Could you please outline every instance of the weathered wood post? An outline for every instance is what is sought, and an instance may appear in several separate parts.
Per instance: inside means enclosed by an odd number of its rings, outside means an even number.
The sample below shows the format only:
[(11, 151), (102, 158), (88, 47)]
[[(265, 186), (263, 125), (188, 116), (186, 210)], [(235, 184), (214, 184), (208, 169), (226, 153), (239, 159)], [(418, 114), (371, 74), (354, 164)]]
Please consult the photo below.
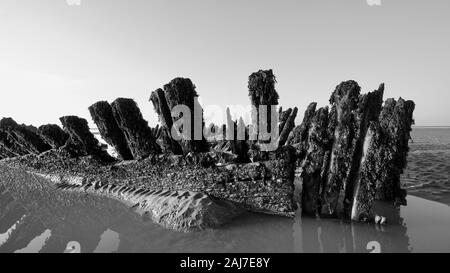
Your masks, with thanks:
[(141, 159), (153, 154), (161, 153), (161, 149), (154, 138), (148, 123), (144, 119), (139, 108), (134, 100), (125, 98), (118, 98), (111, 104), (114, 117), (119, 127), (123, 132), (129, 148), (134, 159)]
[(308, 145), (304, 159), (300, 164), (303, 170), (301, 174), (303, 185), (302, 196), (301, 200), (302, 204), (302, 214), (319, 215), (321, 211), (320, 193), (321, 187), (327, 179), (327, 154), (329, 150), (330, 137), (327, 132), (328, 127), (329, 109), (326, 107), (318, 109), (311, 119), (308, 134)]
[(166, 99), (165, 94), (163, 90), (159, 88), (151, 93), (150, 101), (152, 102), (156, 113), (157, 113), (162, 126), (163, 134), (162, 138), (166, 151), (171, 152), (175, 154), (182, 154), (183, 152), (181, 145), (172, 137), (171, 130), (173, 125), (173, 121), (171, 113), (171, 109), (170, 109)]
[(48, 125), (43, 125), (38, 128), (38, 133), (46, 143), (47, 143), (54, 149), (61, 147), (64, 145), (69, 137), (69, 136), (62, 128), (55, 124), (46, 124)]
[(284, 116), (282, 117), (280, 125), (280, 129), (279, 144), (277, 145), (281, 146), (285, 145), (287, 141), (290, 134), (294, 128), (295, 126), (295, 119), (297, 116), (298, 108), (294, 106), (294, 109), (288, 108), (287, 113), (283, 113)]
[[(188, 107), (191, 113), (190, 118), (190, 132), (187, 132), (189, 139), (182, 141), (184, 152), (205, 152), (210, 149), (206, 140), (203, 136), (204, 121), (203, 120), (203, 111), (197, 100), (198, 95), (195, 89), (195, 86), (189, 78), (175, 78), (163, 87), (169, 110), (179, 105), (183, 105)], [(174, 121), (178, 120), (181, 117), (175, 117)]]
[(350, 217), (353, 204), (354, 195), (356, 190), (357, 179), (358, 179), (361, 169), (361, 162), (364, 155), (364, 147), (369, 125), (373, 122), (377, 122), (381, 111), (383, 101), (384, 89), (384, 84), (381, 84), (379, 88), (373, 92), (360, 96), (358, 108), (355, 117), (355, 134), (353, 137), (353, 150), (351, 166), (344, 182), (344, 214), (346, 217)]
[[(258, 141), (261, 136), (260, 134), (262, 131), (270, 133), (271, 132), (272, 106), (278, 105), (279, 96), (275, 89), (276, 78), (271, 68), (268, 70), (260, 70), (251, 74), (248, 81), (249, 96), (251, 101), (252, 106), (256, 107), (256, 120), (253, 120), (253, 129), (256, 129), (257, 135)], [(264, 130), (260, 130), (263, 128), (259, 128), (260, 124), (261, 124), (260, 119), (261, 114), (259, 108), (261, 106), (267, 106), (267, 120), (263, 121), (263, 124), (266, 123), (268, 127)]]
[(12, 118), (3, 118), (0, 122), (0, 129), (2, 132), (1, 140), (2, 144), (6, 149), (15, 154), (20, 155), (31, 154), (29, 153), (38, 154), (44, 152), (51, 149), (51, 146), (44, 142), (44, 141), (37, 133), (37, 129), (32, 126), (20, 125), (15, 122)]
[(99, 130), (99, 132), (102, 137), (109, 145), (113, 146), (116, 151), (121, 159), (126, 160), (132, 160), (133, 156), (129, 148), (123, 131), (119, 127), (114, 117), (113, 111), (111, 105), (106, 101), (99, 101), (89, 107), (89, 111), (94, 122)]
[(307, 148), (308, 137), (308, 133), (310, 126), (312, 117), (314, 116), (316, 110), (317, 104), (315, 102), (308, 105), (307, 110), (305, 111), (302, 123), (298, 126), (295, 127), (289, 135), (286, 143), (289, 145), (295, 145), (301, 161), (304, 156)]
[(413, 112), (415, 108), (414, 102), (410, 101), (406, 101), (401, 98), (397, 102), (393, 99), (388, 99), (383, 107), (379, 122), (371, 122), (365, 142), (360, 174), (356, 182), (355, 193), (351, 217), (356, 221), (367, 221), (373, 217), (372, 212), (373, 205), (376, 200), (385, 201), (390, 201), (395, 205), (406, 205), (406, 191), (401, 189), (400, 184), (400, 176), (405, 168), (407, 163), (408, 147), (408, 142), (410, 138), (411, 127), (413, 123)]
[(329, 216), (336, 216), (342, 189), (347, 178), (348, 171), (351, 167), (352, 157), (354, 150), (353, 139), (355, 135), (355, 111), (358, 106), (361, 87), (354, 81), (346, 81), (338, 85), (330, 98), (330, 102), (336, 113), (335, 120), (330, 122), (335, 125), (334, 132), (334, 138), (330, 164), (328, 172), (328, 178), (324, 186), (322, 194), (322, 214)]
[(62, 125), (69, 137), (66, 143), (62, 148), (70, 153), (72, 156), (77, 157), (90, 155), (98, 157), (101, 161), (115, 161), (106, 151), (104, 151), (101, 147), (99, 142), (91, 132), (90, 132), (87, 120), (76, 116), (65, 116), (60, 118)]

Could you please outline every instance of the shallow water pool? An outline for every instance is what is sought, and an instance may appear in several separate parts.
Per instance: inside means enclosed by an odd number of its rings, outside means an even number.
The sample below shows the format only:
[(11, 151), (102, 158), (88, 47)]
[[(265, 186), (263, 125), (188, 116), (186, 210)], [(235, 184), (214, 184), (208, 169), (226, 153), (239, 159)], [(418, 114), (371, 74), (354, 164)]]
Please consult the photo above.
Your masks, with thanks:
[(293, 219), (249, 213), (241, 216), (230, 223), (218, 229), (191, 233), (181, 233), (165, 229), (147, 219), (143, 218), (118, 201), (84, 194), (55, 191), (45, 180), (23, 172), (1, 169), (0, 188), (0, 252), (372, 252), (450, 252), (450, 206), (411, 196), (407, 199), (409, 204), (400, 211), (393, 210), (385, 211), (392, 223), (383, 227), (367, 224), (344, 223), (338, 220), (305, 218), (297, 217)]

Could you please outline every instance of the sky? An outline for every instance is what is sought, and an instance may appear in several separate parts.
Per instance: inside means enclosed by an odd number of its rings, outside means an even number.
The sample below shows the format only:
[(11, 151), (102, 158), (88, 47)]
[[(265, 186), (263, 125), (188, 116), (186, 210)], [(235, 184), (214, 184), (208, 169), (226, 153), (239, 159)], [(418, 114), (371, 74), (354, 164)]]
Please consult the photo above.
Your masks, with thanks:
[[(238, 0), (146, 0), (0, 0), (0, 117), (13, 117), (17, 122), (36, 125), (59, 122), (58, 118), (65, 115), (78, 115), (92, 122), (87, 107), (99, 100), (113, 101), (117, 97), (135, 98), (145, 118), (153, 126), (158, 122), (149, 99), (151, 91), (161, 87), (175, 77), (188, 77), (195, 83), (203, 106), (216, 105), (224, 110), (227, 105), (249, 105), (247, 82), (250, 74), (261, 69), (273, 69), (278, 81), (276, 86), (283, 108), (297, 106), (299, 110), (298, 124), (309, 102), (315, 101), (321, 106), (327, 105), (331, 93), (341, 81), (353, 79), (359, 83), (363, 92), (374, 91), (383, 81), (386, 85), (385, 96), (415, 100), (417, 107), (415, 113), (416, 124), (422, 126), (450, 126), (450, 74), (450, 38), (448, 34), (450, 23), (450, 0), (381, 0), (381, 5), (368, 5), (375, 0)], [(68, 5), (78, 1), (81, 5)], [(218, 117), (207, 117), (212, 121)]]

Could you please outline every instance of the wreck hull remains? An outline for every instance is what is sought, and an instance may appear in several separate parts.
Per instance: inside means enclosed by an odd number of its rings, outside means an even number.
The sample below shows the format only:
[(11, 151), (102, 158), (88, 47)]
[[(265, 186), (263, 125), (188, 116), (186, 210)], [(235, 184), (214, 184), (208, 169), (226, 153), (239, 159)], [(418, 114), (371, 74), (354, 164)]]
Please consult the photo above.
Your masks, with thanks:
[[(179, 104), (185, 104), (193, 113), (191, 121), (203, 111), (197, 104), (197, 91), (190, 79), (176, 78), (162, 88), (152, 92), (150, 99), (159, 117), (161, 127), (150, 128), (133, 99), (119, 98), (110, 104), (105, 101), (98, 102), (89, 108), (92, 117), (103, 139), (117, 150), (119, 158), (111, 157), (90, 131), (86, 119), (74, 116), (65, 116), (60, 119), (64, 130), (56, 125), (45, 125), (37, 129), (33, 126), (19, 125), (10, 118), (0, 120), (0, 165), (17, 168), (51, 177), (65, 190), (75, 189), (117, 197), (116, 188), (134, 192), (131, 196), (120, 193), (120, 197), (136, 202), (142, 192), (193, 192), (232, 203), (241, 209), (290, 217), (294, 217), (297, 206), (294, 196), (294, 183), (295, 173), (299, 173), (303, 184), (300, 200), (303, 214), (327, 217), (347, 217), (357, 221), (372, 221), (376, 218), (372, 208), (375, 200), (388, 201), (397, 206), (404, 204), (406, 192), (401, 189), (400, 176), (407, 163), (408, 145), (413, 118), (414, 103), (410, 101), (389, 99), (383, 105), (384, 83), (372, 93), (361, 94), (361, 89), (355, 81), (346, 81), (338, 85), (332, 94), (329, 107), (318, 108), (316, 103), (311, 103), (305, 112), (302, 123), (296, 127), (295, 122), (298, 111), (296, 107), (283, 111), (279, 108), (279, 133), (276, 150), (269, 152), (261, 148), (265, 142), (259, 139), (250, 139), (250, 133), (256, 126), (243, 125), (243, 119), (234, 121), (227, 110), (227, 124), (221, 127), (234, 130), (222, 134), (230, 136), (244, 135), (245, 139), (224, 139), (214, 146), (203, 137), (196, 138), (193, 125), (188, 132), (190, 139), (176, 140), (172, 138), (171, 126), (180, 119), (179, 113), (173, 117), (170, 109)], [(277, 105), (279, 96), (275, 89), (276, 80), (271, 70), (261, 70), (249, 76), (249, 97), (253, 106), (267, 105)], [(265, 115), (262, 124), (271, 124), (272, 115)], [(200, 127), (204, 129), (204, 122), (201, 118)], [(256, 115), (257, 126), (260, 117)]]
[(374, 221), (376, 215), (372, 208), (375, 200), (391, 202), (394, 206), (405, 205), (406, 190), (401, 189), (400, 176), (406, 167), (411, 127), (413, 123), (414, 101), (387, 99), (383, 105), (384, 83), (373, 92), (364, 95), (360, 94), (360, 88), (355, 81), (346, 81), (337, 86), (330, 100), (331, 106), (329, 113), (322, 108), (316, 111), (316, 104), (312, 102), (305, 113), (303, 123), (295, 128), (290, 136), (288, 143), (297, 148), (298, 164), (297, 173), (300, 173), (303, 181), (302, 203), (303, 213), (313, 215), (320, 215), (326, 217), (335, 217), (340, 216), (361, 222)]
[(127, 186), (144, 190), (155, 190), (188, 191), (201, 192), (217, 198), (231, 201), (243, 208), (252, 211), (291, 217), (295, 215), (296, 205), (293, 200), (295, 168), (295, 158), (293, 149), (289, 147), (283, 147), (277, 152), (276, 159), (245, 164), (223, 164), (223, 155), (214, 153), (189, 154), (185, 156), (162, 154), (149, 157), (143, 160), (125, 161), (115, 164), (105, 164), (94, 157), (86, 157), (72, 158), (69, 154), (54, 150), (37, 156), (33, 155), (5, 160), (1, 164), (11, 167), (23, 169), (27, 171), (60, 178), (60, 182), (85, 185), (96, 183), (102, 185)]

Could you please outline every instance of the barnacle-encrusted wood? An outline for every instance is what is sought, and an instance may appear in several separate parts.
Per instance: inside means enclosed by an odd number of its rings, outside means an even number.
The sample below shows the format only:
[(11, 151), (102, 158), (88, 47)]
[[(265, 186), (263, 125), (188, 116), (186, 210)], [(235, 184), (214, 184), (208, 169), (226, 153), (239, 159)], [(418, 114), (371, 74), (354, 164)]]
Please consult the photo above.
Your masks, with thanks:
[(64, 145), (69, 137), (69, 136), (62, 128), (55, 124), (46, 124), (48, 125), (43, 125), (38, 128), (38, 133), (46, 143), (47, 143), (53, 148), (58, 148)]
[(171, 152), (175, 154), (182, 154), (183, 152), (182, 148), (179, 142), (176, 141), (172, 136), (171, 130), (173, 125), (173, 121), (171, 113), (171, 109), (170, 109), (166, 99), (164, 91), (160, 88), (151, 93), (150, 101), (151, 101), (154, 107), (155, 112), (158, 114), (162, 129), (162, 137), (163, 147), (166, 152)]
[(74, 157), (87, 156), (94, 156), (103, 161), (115, 161), (105, 150), (103, 150), (99, 142), (95, 137), (90, 131), (88, 125), (87, 120), (76, 116), (65, 116), (60, 118), (61, 123), (62, 123), (65, 130), (68, 133), (69, 137), (66, 143), (61, 149), (65, 150)]
[(114, 116), (112, 108), (110, 104), (106, 101), (99, 101), (89, 107), (90, 114), (100, 133), (102, 137), (109, 145), (113, 146), (121, 159), (126, 160), (130, 160), (134, 158), (129, 147), (126, 140), (124, 132), (120, 129)]
[(329, 216), (343, 215), (358, 221), (368, 221), (374, 218), (372, 207), (375, 200), (390, 201), (395, 205), (405, 204), (406, 191), (400, 188), (400, 175), (406, 166), (411, 127), (413, 120), (414, 103), (410, 101), (388, 99), (383, 107), (384, 83), (374, 92), (366, 94), (360, 94), (360, 86), (354, 81), (346, 81), (337, 86), (330, 100), (331, 109), (323, 108), (316, 111), (316, 103), (310, 104), (304, 115), (303, 123), (294, 129), (287, 142), (297, 149), (299, 171), (303, 180), (302, 201), (302, 213)]
[(406, 167), (407, 162), (406, 160), (409, 149), (408, 142), (410, 139), (411, 126), (413, 123), (413, 112), (415, 108), (414, 102), (410, 101), (406, 101), (401, 98), (397, 101), (391, 98), (387, 100), (382, 110), (379, 122), (371, 122), (365, 141), (364, 157), (361, 162), (361, 169), (359, 177), (356, 183), (355, 195), (353, 202), (352, 219), (359, 221), (365, 221), (371, 218), (371, 212), (372, 206), (375, 200), (391, 201), (399, 205), (406, 205), (406, 191), (400, 188), (400, 176)]
[[(260, 123), (260, 117), (259, 106), (263, 105), (267, 106), (267, 127), (266, 132), (270, 132), (272, 112), (271, 106), (278, 105), (279, 96), (275, 88), (276, 78), (271, 68), (268, 70), (260, 70), (257, 72), (252, 73), (249, 77), (248, 82), (249, 95), (252, 105), (256, 107), (257, 117), (253, 124), (255, 127), (259, 127)], [(259, 129), (258, 132), (262, 132)], [(258, 136), (259, 139), (259, 133)]]
[(223, 161), (221, 155), (213, 152), (182, 155), (173, 155), (167, 154), (153, 155), (143, 160), (130, 161), (125, 164), (105, 164), (91, 157), (73, 158), (64, 153), (53, 150), (39, 156), (28, 155), (26, 160), (16, 159), (11, 159), (5, 162), (7, 166), (23, 169), (63, 179), (58, 182), (70, 182), (88, 186), (99, 181), (101, 185), (128, 186), (136, 189), (149, 190), (187, 190), (197, 192), (202, 192), (214, 197), (231, 201), (246, 209), (253, 211), (292, 217), (295, 213), (296, 207), (293, 196), (294, 190), (295, 160), (295, 153), (292, 147), (286, 146), (272, 153), (271, 158), (267, 161), (244, 164), (218, 164)]
[[(125, 191), (129, 193), (125, 199), (136, 200), (145, 192), (165, 196), (162, 192), (183, 191), (198, 192), (207, 200), (214, 198), (224, 199), (239, 207), (254, 211), (293, 217), (297, 205), (294, 198), (294, 176), (297, 171), (302, 181), (301, 205), (303, 214), (350, 217), (357, 221), (369, 221), (374, 219), (373, 206), (376, 200), (389, 201), (396, 206), (405, 204), (406, 191), (400, 187), (400, 176), (407, 164), (408, 146), (415, 104), (411, 101), (389, 99), (383, 104), (384, 84), (371, 93), (361, 94), (361, 87), (353, 80), (343, 82), (336, 87), (330, 99), (331, 106), (318, 108), (316, 103), (311, 103), (305, 112), (302, 123), (295, 127), (295, 120), (298, 111), (296, 107), (284, 111), (279, 107), (279, 134), (277, 150), (269, 152), (259, 148), (263, 143), (250, 138), (250, 130), (260, 123), (255, 119), (252, 127), (245, 125), (242, 118), (233, 120), (227, 108), (227, 124), (221, 125), (226, 140), (213, 141), (211, 148), (204, 137), (195, 139), (195, 124), (189, 132), (190, 140), (175, 141), (171, 133), (172, 126), (181, 116), (172, 117), (171, 109), (181, 104), (187, 106), (191, 112), (191, 124), (199, 121), (194, 117), (202, 114), (203, 110), (198, 103), (195, 87), (191, 80), (186, 78), (175, 78), (161, 89), (153, 91), (150, 98), (161, 124), (150, 129), (133, 99), (118, 98), (111, 105), (106, 102), (98, 102), (89, 108), (93, 119), (106, 142), (115, 147), (122, 159), (137, 159), (125, 161), (118, 161), (109, 156), (90, 131), (86, 120), (75, 116), (67, 116), (60, 119), (66, 132), (56, 125), (45, 125), (37, 129), (33, 126), (19, 125), (10, 118), (0, 120), (0, 164), (54, 177), (66, 183), (63, 189), (74, 189), (76, 183), (78, 190), (123, 197)], [(275, 89), (275, 77), (272, 70), (261, 70), (250, 75), (248, 84), (250, 100), (253, 106), (268, 105), (278, 105), (279, 96)], [(184, 223), (184, 219), (174, 217), (175, 222)], [(271, 110), (269, 106), (268, 123), (270, 127)], [(204, 129), (203, 117), (199, 128)], [(173, 209), (181, 208), (174, 202)]]
[[(175, 78), (163, 87), (165, 96), (165, 97), (170, 110), (179, 105), (183, 105), (188, 107), (190, 111), (190, 132), (187, 132), (189, 139), (182, 141), (184, 152), (205, 152), (209, 150), (208, 144), (202, 133), (198, 138), (195, 133), (199, 121), (195, 119), (198, 115), (201, 119), (200, 130), (197, 129), (199, 133), (203, 132), (204, 123), (202, 115), (203, 111), (197, 99), (198, 95), (195, 89), (195, 86), (189, 78)], [(178, 116), (173, 119), (178, 120)]]
[(302, 212), (308, 214), (319, 215), (321, 206), (320, 199), (320, 190), (322, 185), (326, 182), (327, 166), (327, 162), (329, 155), (329, 149), (330, 137), (327, 132), (329, 111), (328, 106), (324, 108), (321, 108), (315, 112), (311, 119), (308, 134), (308, 146), (304, 160), (300, 163), (303, 170), (301, 175), (303, 184), (303, 188), (301, 200), (302, 208)]
[(157, 154), (161, 152), (161, 148), (157, 144), (155, 139), (148, 124), (144, 119), (139, 108), (134, 100), (126, 98), (118, 98), (111, 104), (114, 117), (119, 127), (123, 132), (127, 141), (131, 153), (135, 159), (139, 159), (144, 158), (152, 154)]
[(15, 122), (12, 118), (3, 118), (0, 122), (0, 145), (7, 153), (11, 153), (17, 155), (22, 155), (30, 153), (38, 154), (51, 149), (51, 146), (46, 143), (37, 133), (37, 128), (32, 126), (20, 125)]

